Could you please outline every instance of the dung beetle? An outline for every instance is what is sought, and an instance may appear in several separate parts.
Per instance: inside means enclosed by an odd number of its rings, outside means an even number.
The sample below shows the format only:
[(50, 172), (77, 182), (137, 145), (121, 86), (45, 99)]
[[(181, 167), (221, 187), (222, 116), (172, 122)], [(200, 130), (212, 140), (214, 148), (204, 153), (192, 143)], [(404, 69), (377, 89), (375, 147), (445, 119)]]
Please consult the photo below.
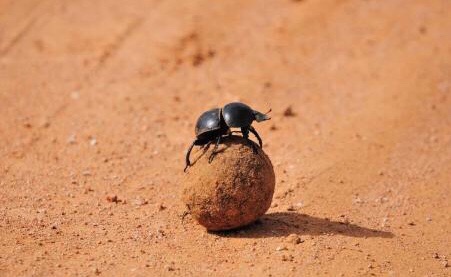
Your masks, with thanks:
[[(251, 124), (254, 120), (259, 122), (271, 119), (267, 114), (272, 110), (270, 110), (265, 114), (254, 110), (244, 103), (234, 102), (226, 105), (222, 108), (215, 108), (207, 111), (200, 115), (195, 126), (195, 132), (196, 138), (187, 150), (186, 157), (186, 166), (184, 172), (191, 165), (190, 158), (190, 153), (195, 145), (200, 146), (210, 145), (214, 140), (216, 143), (212, 153), (209, 158), (209, 162), (211, 162), (223, 136), (230, 135), (234, 132), (241, 132), (244, 138), (247, 139), (255, 151), (255, 145), (249, 138), (249, 132), (253, 133), (258, 140), (260, 148), (262, 148), (262, 140), (257, 132)], [(231, 131), (231, 128), (240, 128), (240, 131)]]

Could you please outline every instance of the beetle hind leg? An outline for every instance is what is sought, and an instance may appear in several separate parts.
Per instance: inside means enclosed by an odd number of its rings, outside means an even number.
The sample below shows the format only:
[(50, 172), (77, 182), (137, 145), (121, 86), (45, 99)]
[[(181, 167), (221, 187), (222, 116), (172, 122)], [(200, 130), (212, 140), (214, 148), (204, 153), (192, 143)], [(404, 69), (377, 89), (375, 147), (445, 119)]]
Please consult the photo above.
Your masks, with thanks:
[(262, 148), (263, 145), (262, 140), (258, 133), (255, 129), (254, 127), (250, 126), (249, 129), (249, 131), (253, 133), (258, 140), (260, 148)]
[(248, 127), (242, 127), (241, 130), (243, 136), (247, 141), (253, 150), (254, 153), (257, 153), (257, 147), (255, 143), (250, 139), (249, 138), (249, 134), (250, 128)]

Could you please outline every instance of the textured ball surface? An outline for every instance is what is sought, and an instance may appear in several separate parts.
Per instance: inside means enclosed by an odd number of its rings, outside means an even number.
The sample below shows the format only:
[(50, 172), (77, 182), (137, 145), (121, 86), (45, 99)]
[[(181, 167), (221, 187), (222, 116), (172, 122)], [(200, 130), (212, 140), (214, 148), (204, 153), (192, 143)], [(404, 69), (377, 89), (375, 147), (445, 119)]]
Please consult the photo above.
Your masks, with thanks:
[(217, 150), (212, 163), (208, 161), (213, 149), (214, 143), (207, 148), (198, 150), (192, 157), (194, 164), (185, 175), (183, 195), (183, 200), (191, 214), (201, 225), (212, 231), (232, 229), (252, 223), (266, 212), (271, 204), (275, 186), (275, 176), (272, 164), (267, 155), (258, 146), (256, 154), (249, 143), (243, 137), (233, 136), (224, 139)]

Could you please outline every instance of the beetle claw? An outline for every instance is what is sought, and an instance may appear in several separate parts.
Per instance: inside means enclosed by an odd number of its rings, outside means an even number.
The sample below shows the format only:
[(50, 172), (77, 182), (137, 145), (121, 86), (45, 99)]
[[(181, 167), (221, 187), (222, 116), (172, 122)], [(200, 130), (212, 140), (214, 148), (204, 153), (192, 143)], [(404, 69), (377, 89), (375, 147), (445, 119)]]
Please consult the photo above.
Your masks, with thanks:
[(214, 157), (214, 153), (212, 153), (209, 158), (209, 163), (211, 163), (212, 162)]
[(257, 146), (252, 140), (248, 139), (247, 140), (252, 149), (255, 155), (256, 153), (257, 155), (258, 151)]

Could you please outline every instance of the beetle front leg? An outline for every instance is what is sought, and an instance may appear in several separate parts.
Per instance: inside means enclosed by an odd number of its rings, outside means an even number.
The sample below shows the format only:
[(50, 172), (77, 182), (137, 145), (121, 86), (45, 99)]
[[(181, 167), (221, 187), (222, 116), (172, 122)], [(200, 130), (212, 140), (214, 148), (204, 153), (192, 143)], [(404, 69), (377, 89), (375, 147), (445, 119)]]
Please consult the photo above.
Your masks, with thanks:
[(201, 145), (201, 149), (208, 148), (209, 148), (210, 144), (211, 146), (212, 141), (209, 141), (207, 144)]
[(191, 154), (192, 149), (197, 142), (198, 142), (197, 138), (190, 146), (187, 151), (186, 156), (186, 165), (184, 169), (184, 171), (185, 173), (187, 169), (190, 165), (191, 167), (190, 157), (189, 159), (190, 155), (190, 152)]
[(218, 136), (216, 143), (209, 158), (209, 163), (211, 163), (213, 159), (220, 142), (221, 138), (221, 136)]

